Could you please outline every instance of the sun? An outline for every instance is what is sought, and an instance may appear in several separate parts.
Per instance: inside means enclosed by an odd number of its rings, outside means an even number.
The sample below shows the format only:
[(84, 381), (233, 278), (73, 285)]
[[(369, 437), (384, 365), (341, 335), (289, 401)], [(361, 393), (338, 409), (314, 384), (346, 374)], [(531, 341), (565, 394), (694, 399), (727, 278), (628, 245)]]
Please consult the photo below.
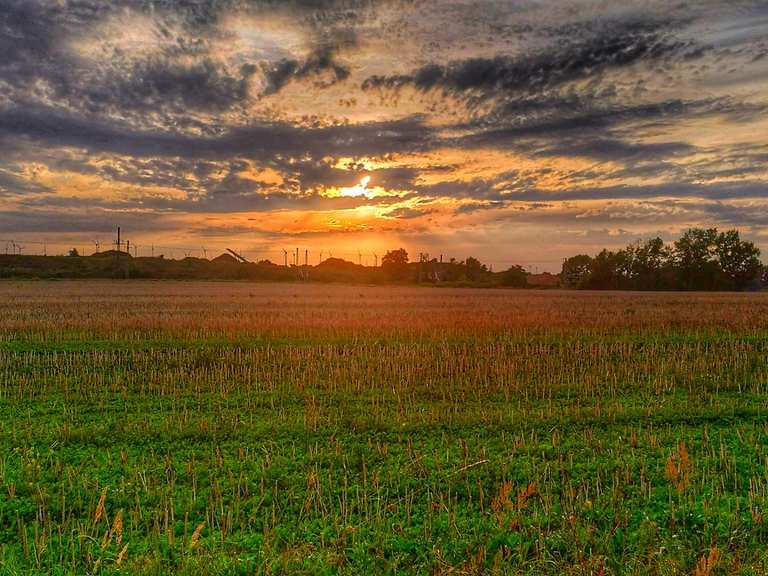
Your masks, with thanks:
[(372, 191), (367, 190), (367, 187), (370, 181), (370, 176), (364, 176), (361, 180), (357, 185), (350, 187), (340, 188), (340, 196), (353, 197), (357, 197), (365, 195), (366, 197), (370, 198), (373, 196)]

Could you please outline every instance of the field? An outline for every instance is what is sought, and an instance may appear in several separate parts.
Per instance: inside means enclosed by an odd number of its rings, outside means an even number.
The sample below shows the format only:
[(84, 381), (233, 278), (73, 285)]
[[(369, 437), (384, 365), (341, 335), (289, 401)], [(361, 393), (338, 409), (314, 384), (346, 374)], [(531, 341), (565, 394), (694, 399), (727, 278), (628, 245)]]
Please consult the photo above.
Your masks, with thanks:
[(592, 574), (687, 575), (768, 574), (768, 294), (604, 293), (223, 283), (68, 281), (0, 283), (0, 573), (5, 574)]

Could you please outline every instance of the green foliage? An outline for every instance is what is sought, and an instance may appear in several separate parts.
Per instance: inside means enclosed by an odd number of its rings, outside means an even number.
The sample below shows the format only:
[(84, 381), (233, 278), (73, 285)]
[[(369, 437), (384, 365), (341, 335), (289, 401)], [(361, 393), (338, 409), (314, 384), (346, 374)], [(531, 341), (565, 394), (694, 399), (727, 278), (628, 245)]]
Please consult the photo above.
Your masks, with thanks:
[(759, 286), (763, 267), (759, 259), (760, 251), (750, 242), (741, 240), (738, 231), (732, 230), (720, 233), (715, 229), (703, 229), (693, 228), (685, 232), (671, 247), (665, 246), (661, 238), (655, 238), (642, 244), (636, 243), (616, 252), (604, 250), (593, 258), (586, 255), (573, 256), (564, 262), (561, 275), (566, 286), (577, 288), (600, 289), (665, 290), (741, 290)]

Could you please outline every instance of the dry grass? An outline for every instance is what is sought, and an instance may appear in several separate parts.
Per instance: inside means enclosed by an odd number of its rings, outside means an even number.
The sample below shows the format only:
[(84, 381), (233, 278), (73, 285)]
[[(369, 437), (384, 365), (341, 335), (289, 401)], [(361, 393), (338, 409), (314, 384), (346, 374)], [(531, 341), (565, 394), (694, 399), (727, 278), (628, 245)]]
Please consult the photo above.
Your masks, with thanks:
[(695, 575), (767, 574), (768, 442), (768, 296), (761, 294), (635, 294), (170, 282), (69, 282), (0, 282), (0, 573), (253, 574), (325, 573)]
[(768, 327), (768, 294), (636, 293), (468, 289), (443, 289), (400, 287), (366, 287), (303, 285), (257, 285), (242, 283), (66, 281), (58, 282), (0, 282), (0, 333), (5, 340), (32, 336), (46, 340), (86, 335), (96, 338), (142, 339), (161, 336), (188, 338), (226, 336), (324, 337), (433, 336), (453, 337), (501, 332), (525, 333), (560, 332), (602, 335), (618, 331), (703, 330), (761, 331)]

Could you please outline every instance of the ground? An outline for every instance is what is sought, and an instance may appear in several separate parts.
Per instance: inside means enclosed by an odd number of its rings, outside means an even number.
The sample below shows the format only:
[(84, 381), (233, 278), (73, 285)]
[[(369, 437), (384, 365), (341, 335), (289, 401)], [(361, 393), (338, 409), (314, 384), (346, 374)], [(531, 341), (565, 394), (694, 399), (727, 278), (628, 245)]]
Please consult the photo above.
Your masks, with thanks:
[(690, 574), (768, 574), (768, 424), (768, 339), (768, 294), (658, 294), (133, 281), (0, 282), (0, 573), (81, 574)]

